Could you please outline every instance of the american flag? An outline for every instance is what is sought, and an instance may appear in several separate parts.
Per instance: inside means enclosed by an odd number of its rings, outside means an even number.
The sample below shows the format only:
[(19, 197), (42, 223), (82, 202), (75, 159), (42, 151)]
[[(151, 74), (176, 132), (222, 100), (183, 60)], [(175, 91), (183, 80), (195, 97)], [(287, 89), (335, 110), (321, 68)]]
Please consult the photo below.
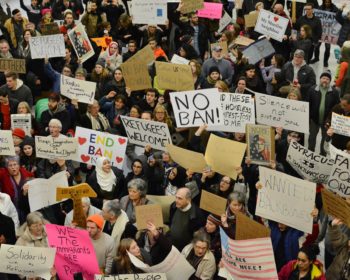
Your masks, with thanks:
[(271, 240), (270, 238), (261, 238), (245, 240), (231, 240), (224, 231), (220, 228), (222, 252), (222, 261), (226, 270), (232, 275), (233, 279), (238, 280), (242, 279), (249, 280), (278, 280)]

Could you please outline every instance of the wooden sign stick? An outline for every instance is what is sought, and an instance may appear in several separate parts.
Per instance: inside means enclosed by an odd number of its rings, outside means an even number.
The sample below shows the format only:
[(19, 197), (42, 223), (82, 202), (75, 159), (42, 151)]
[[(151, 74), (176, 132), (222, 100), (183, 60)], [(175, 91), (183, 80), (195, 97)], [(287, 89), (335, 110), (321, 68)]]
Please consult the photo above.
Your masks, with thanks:
[(60, 201), (65, 198), (72, 199), (73, 201), (73, 222), (78, 224), (77, 225), (77, 226), (82, 228), (86, 228), (86, 216), (83, 210), (81, 198), (84, 197), (97, 197), (97, 196), (96, 192), (92, 189), (90, 185), (86, 183), (82, 183), (72, 187), (57, 187), (56, 192), (56, 201)]

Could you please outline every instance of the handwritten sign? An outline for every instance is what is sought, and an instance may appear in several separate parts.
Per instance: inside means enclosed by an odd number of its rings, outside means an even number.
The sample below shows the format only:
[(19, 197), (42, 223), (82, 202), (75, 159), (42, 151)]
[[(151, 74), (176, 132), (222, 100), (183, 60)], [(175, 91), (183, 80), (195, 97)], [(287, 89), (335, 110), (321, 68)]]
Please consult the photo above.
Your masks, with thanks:
[(85, 230), (75, 229), (68, 227), (61, 226), (53, 224), (45, 224), (49, 246), (57, 249), (56, 250), (55, 267), (60, 279), (70, 280), (74, 280), (74, 274), (81, 271), (85, 280), (94, 280), (94, 275), (99, 273), (99, 268), (94, 248), (90, 239), (88, 232)]
[(331, 44), (337, 44), (338, 39), (341, 28), (341, 24), (338, 23), (336, 19), (336, 13), (317, 9), (314, 9), (314, 15), (319, 18), (320, 18), (322, 26), (322, 36), (320, 40), (322, 42), (328, 43)]
[(235, 280), (252, 279), (261, 279), (278, 280), (271, 238), (261, 238), (245, 240), (233, 240), (228, 237), (224, 230), (220, 228), (220, 232), (222, 251), (222, 261), (225, 269), (233, 276)]
[(260, 180), (263, 188), (259, 190), (258, 195), (256, 211), (256, 215), (279, 222), (304, 232), (311, 233), (313, 220), (311, 214), (314, 206), (316, 191), (316, 184), (284, 174), (284, 173), (276, 171), (260, 166), (259, 168)]
[(335, 162), (331, 171), (328, 182), (326, 186), (329, 190), (334, 192), (344, 198), (350, 198), (350, 159), (349, 157), (345, 157), (337, 154), (335, 158)]
[[(166, 275), (163, 273), (138, 273), (136, 274), (118, 274), (117, 278), (118, 277), (120, 280), (129, 280), (142, 279), (163, 280), (167, 280)], [(117, 280), (116, 277), (117, 276), (109, 276), (99, 275), (95, 275), (95, 280)]]
[(48, 179), (39, 178), (28, 181), (27, 184), (29, 185), (28, 196), (29, 204), (31, 212), (35, 211), (40, 209), (54, 204), (58, 202), (56, 199), (56, 189), (58, 186), (63, 187), (67, 187), (69, 186), (65, 170), (55, 174)]
[(49, 136), (47, 137), (39, 136), (35, 136), (35, 140), (36, 156), (40, 158), (55, 159), (76, 160), (78, 149), (78, 144), (77, 139), (73, 138), (63, 137), (53, 137)]
[(61, 85), (60, 83), (61, 94), (71, 99), (77, 99), (79, 103), (80, 102), (83, 103), (92, 104), (95, 96), (96, 87), (96, 83), (77, 79), (73, 78), (63, 75), (61, 75)]
[(255, 41), (247, 37), (245, 37), (241, 35), (239, 35), (234, 42), (235, 44), (244, 46), (248, 46), (253, 43), (255, 42)]
[(275, 127), (282, 127), (285, 129), (296, 131), (304, 133), (309, 133), (309, 122), (304, 120), (309, 120), (309, 103), (301, 101), (287, 99), (259, 93), (255, 93), (255, 97), (257, 116), (257, 123), (263, 124)]
[(90, 41), (85, 31), (85, 29), (83, 25), (82, 24), (78, 24), (68, 32), (68, 36), (74, 48), (75, 52), (77, 56), (81, 61), (81, 63), (85, 62), (87, 60), (92, 57), (95, 53), (93, 49)]
[(167, 20), (167, 5), (166, 1), (160, 0), (151, 0), (147, 1), (141, 0), (132, 0), (132, 8), (133, 24), (165, 24)]
[(337, 114), (333, 112), (332, 111), (332, 116), (331, 127), (333, 128), (334, 132), (334, 133), (350, 137), (350, 117), (345, 116)]
[(128, 137), (129, 141), (134, 144), (142, 146), (151, 145), (152, 148), (160, 150), (166, 151), (166, 144), (171, 144), (171, 136), (167, 124), (159, 122), (144, 120), (125, 116), (121, 116), (122, 121)]
[(204, 0), (182, 0), (183, 6), (181, 9), (181, 13), (186, 14), (203, 8), (204, 6)]
[(34, 59), (58, 57), (64, 57), (65, 55), (65, 49), (64, 38), (62, 34), (55, 34), (57, 35), (38, 36), (34, 37), (30, 37), (29, 44), (30, 44), (31, 58)]
[(332, 167), (334, 164), (334, 160), (320, 155), (314, 152), (309, 150), (301, 145), (295, 141), (292, 141), (289, 146), (287, 156), (287, 162), (297, 171), (299, 175), (308, 180), (317, 183), (327, 183), (329, 177), (331, 173)]
[(200, 203), (200, 208), (209, 212), (217, 215), (220, 216), (225, 213), (226, 209), (227, 201), (228, 200), (217, 195), (211, 193), (204, 190), (202, 190), (201, 198)]
[(181, 64), (188, 65), (190, 61), (176, 54), (174, 54), (171, 60), (171, 63), (176, 64)]
[(158, 227), (162, 227), (164, 226), (163, 221), (162, 209), (161, 205), (157, 204), (151, 204), (147, 205), (137, 206), (135, 208), (136, 223), (138, 230), (147, 229), (147, 222), (152, 222), (158, 229)]
[(245, 214), (238, 212), (235, 215), (237, 220), (236, 225), (235, 240), (245, 240), (250, 239), (261, 238), (270, 237), (270, 230), (265, 226), (264, 225), (259, 223), (248, 217)]
[(191, 67), (188, 65), (168, 63), (166, 62), (160, 62), (156, 61), (155, 63), (157, 76), (157, 80), (160, 88), (163, 89), (169, 89), (181, 91), (188, 90), (194, 90), (194, 84), (192, 76)]
[(31, 120), (31, 114), (11, 114), (11, 127), (12, 129), (16, 128), (20, 128), (25, 131), (25, 134), (29, 136), (31, 136), (31, 131), (32, 127)]
[(196, 127), (200, 126), (204, 124), (213, 125), (219, 125), (223, 124), (223, 114), (221, 105), (220, 96), (218, 89), (210, 89), (190, 91), (178, 92), (171, 92), (170, 95), (172, 106), (173, 108), (177, 126), (178, 128), (183, 127)]
[(12, 135), (12, 131), (2, 130), (0, 130), (0, 155), (4, 155), (13, 156), (15, 155), (15, 151), (14, 146)]
[(218, 3), (204, 2), (204, 8), (197, 11), (198, 18), (199, 17), (203, 18), (216, 19), (220, 19), (222, 15), (223, 4), (222, 3)]
[(50, 280), (51, 278), (50, 270), (53, 266), (56, 250), (52, 248), (33, 247), (2, 244), (0, 248), (0, 272), (11, 274), (18, 274), (26, 276), (29, 278), (33, 278), (38, 277)]
[(41, 29), (42, 36), (43, 35), (49, 35), (60, 34), (60, 32), (59, 27), (57, 22), (51, 22), (53, 23), (42, 24), (40, 29)]
[(168, 223), (169, 221), (170, 210), (170, 206), (175, 200), (175, 196), (165, 195), (167, 196), (162, 195), (158, 196), (154, 195), (147, 195), (146, 198), (151, 201), (155, 204), (159, 204), (161, 206), (164, 223)]
[(110, 160), (112, 165), (117, 167), (121, 169), (123, 165), (127, 143), (127, 138), (97, 131), (80, 127), (76, 127), (76, 133), (78, 141), (78, 153), (77, 160), (87, 164), (96, 165), (97, 158), (102, 156), (106, 157)]
[(228, 25), (231, 23), (232, 23), (232, 19), (229, 14), (225, 11), (224, 10), (224, 14), (221, 18), (219, 22), (219, 26), (218, 33), (221, 33), (226, 27)]
[(11, 71), (11, 72), (20, 73), (26, 73), (26, 66), (25, 59), (12, 59), (14, 58), (9, 59), (1, 58), (0, 61), (0, 72)]
[(255, 110), (254, 99), (250, 95), (235, 93), (220, 93), (220, 100), (223, 113), (224, 120), (222, 125), (216, 126), (208, 126), (208, 130), (219, 131), (232, 132), (236, 132), (245, 133), (246, 124), (255, 124)]
[(286, 30), (289, 23), (288, 19), (278, 15), (266, 10), (262, 9), (263, 10), (260, 10), (258, 18), (254, 31), (268, 36), (278, 41), (282, 42)]
[(245, 49), (243, 51), (243, 55), (248, 58), (250, 64), (255, 64), (265, 58), (270, 56), (275, 53), (275, 50), (269, 40), (265, 39), (254, 42)]

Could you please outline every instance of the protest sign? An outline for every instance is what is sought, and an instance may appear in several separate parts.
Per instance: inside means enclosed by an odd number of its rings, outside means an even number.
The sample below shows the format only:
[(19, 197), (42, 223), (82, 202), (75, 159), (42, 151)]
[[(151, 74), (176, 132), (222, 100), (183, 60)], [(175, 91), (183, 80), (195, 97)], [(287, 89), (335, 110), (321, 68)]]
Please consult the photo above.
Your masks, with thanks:
[(126, 116), (121, 116), (122, 121), (129, 141), (133, 144), (139, 145), (144, 147), (148, 145), (155, 149), (166, 151), (166, 145), (171, 143), (171, 136), (167, 124), (165, 123), (153, 121), (139, 119)]
[(65, 49), (64, 38), (62, 34), (58, 34), (54, 35), (40, 36), (30, 37), (29, 43), (30, 45), (31, 58), (34, 59), (46, 58), (59, 57), (64, 57), (65, 55)]
[(333, 112), (332, 113), (331, 127), (333, 128), (334, 132), (334, 133), (350, 137), (350, 117), (337, 114)]
[(146, 64), (139, 63), (138, 61), (134, 60), (130, 61), (130, 58), (127, 62), (122, 64), (121, 67), (126, 85), (128, 87), (133, 91), (142, 90), (153, 87), (152, 86), (151, 81), (151, 79), (149, 75), (148, 68)]
[(75, 99), (82, 103), (92, 104), (95, 96), (96, 87), (96, 83), (94, 82), (86, 81), (69, 77), (64, 75), (61, 75), (60, 91), (62, 95), (63, 95), (71, 99)]
[(95, 280), (134, 280), (139, 279), (139, 280), (143, 279), (156, 280), (167, 280), (166, 275), (163, 273), (135, 273), (133, 274), (118, 274), (117, 279), (116, 276), (95, 275)]
[(35, 211), (48, 206), (49, 206), (59, 202), (56, 199), (56, 189), (58, 186), (63, 187), (67, 187), (69, 186), (65, 170), (55, 174), (48, 179), (39, 178), (28, 181), (27, 184), (29, 185), (28, 196), (29, 204), (31, 212)]
[(139, 259), (129, 253), (128, 254), (132, 263), (138, 268), (148, 273), (155, 273), (153, 272), (162, 273), (166, 273), (166, 279), (168, 280), (189, 279), (191, 275), (195, 272), (194, 268), (188, 263), (183, 254), (181, 254), (173, 245), (171, 250), (167, 257), (160, 263), (151, 267), (144, 263)]
[(341, 28), (341, 24), (337, 22), (336, 17), (336, 13), (317, 9), (314, 9), (314, 15), (319, 18), (320, 18), (322, 26), (322, 36), (320, 40), (322, 42), (323, 42), (336, 45), (338, 40), (339, 35)]
[(259, 93), (255, 93), (255, 97), (257, 116), (257, 122), (261, 124), (269, 125), (275, 127), (282, 127), (285, 129), (309, 134), (309, 122), (305, 120), (309, 120), (309, 103), (301, 101), (287, 99)]
[(260, 10), (258, 18), (254, 31), (268, 36), (280, 42), (282, 42), (286, 30), (289, 23), (289, 22), (288, 18), (285, 18), (269, 11), (263, 9), (261, 10)]
[(295, 141), (291, 141), (288, 150), (287, 157), (287, 161), (299, 175), (308, 180), (312, 182), (324, 184), (328, 182), (328, 179), (331, 173), (332, 167), (334, 163), (333, 159), (325, 157), (307, 149)]
[(201, 9), (197, 11), (198, 18), (199, 17), (203, 18), (216, 19), (220, 19), (222, 15), (223, 4), (222, 3), (218, 3), (204, 2), (204, 7)]
[(150, 0), (146, 1), (142, 0), (132, 0), (132, 14), (133, 18), (132, 20), (134, 24), (160, 24), (162, 25), (166, 23), (167, 19), (167, 2), (163, 0)]
[(55, 257), (56, 249), (50, 248), (8, 245), (3, 243), (0, 248), (0, 272), (11, 274), (17, 274), (21, 275), (26, 276), (33, 279), (36, 277), (42, 278), (47, 280), (51, 279), (50, 271), (53, 266)]
[(242, 9), (243, 1), (244, 0), (232, 0), (234, 1), (230, 0), (228, 1), (231, 2), (235, 2), (235, 9), (237, 10)]
[(15, 155), (15, 151), (14, 146), (12, 135), (12, 131), (8, 130), (0, 130), (0, 155), (14, 156)]
[(235, 212), (236, 220), (236, 226), (235, 239), (238, 240), (243, 240), (259, 238), (270, 237), (270, 230), (265, 226), (255, 221), (244, 214), (239, 212), (237, 212), (236, 214)]
[(164, 226), (163, 221), (162, 209), (161, 205), (157, 204), (147, 204), (149, 205), (145, 205), (137, 206), (135, 207), (136, 225), (138, 230), (148, 229), (147, 228), (147, 223), (150, 222), (154, 224), (158, 229), (158, 227), (162, 227)]
[(340, 196), (344, 198), (350, 198), (350, 158), (337, 154), (335, 158), (335, 162), (331, 171), (327, 185), (326, 184), (327, 189), (336, 193)]
[(107, 157), (110, 161), (112, 165), (122, 169), (123, 164), (124, 160), (127, 143), (127, 138), (116, 135), (106, 133), (84, 128), (80, 127), (76, 127), (76, 133), (78, 141), (78, 152), (77, 161), (93, 165), (95, 166), (97, 158), (102, 156)]
[(188, 65), (190, 61), (176, 54), (174, 54), (171, 60), (171, 63), (176, 64), (181, 64)]
[(219, 22), (219, 26), (218, 33), (221, 33), (226, 27), (228, 25), (232, 22), (232, 19), (229, 14), (225, 11), (224, 10), (224, 14), (221, 18)]
[(255, 124), (255, 111), (254, 100), (251, 96), (246, 94), (232, 93), (220, 93), (220, 97), (221, 105), (223, 112), (224, 122), (219, 126), (208, 126), (208, 130), (212, 131), (216, 131), (235, 132), (245, 133), (246, 124)]
[(160, 88), (163, 89), (170, 89), (180, 91), (189, 90), (193, 90), (194, 86), (191, 69), (190, 65), (176, 64), (156, 61), (155, 63), (157, 76), (157, 80)]
[(329, 149), (330, 157), (333, 159), (335, 159), (337, 154), (340, 155), (341, 155), (346, 158), (349, 158), (350, 160), (350, 153), (345, 152), (339, 149), (338, 149), (335, 147), (330, 143), (329, 144)]
[(250, 159), (252, 163), (262, 165), (269, 165), (271, 160), (275, 160), (275, 136), (274, 131), (271, 127), (262, 125), (255, 125), (247, 124), (246, 127), (247, 154), (249, 159)]
[(162, 196), (151, 195), (147, 195), (146, 198), (155, 204), (159, 204), (161, 206), (162, 210), (163, 219), (164, 223), (168, 223), (169, 221), (170, 210), (170, 206), (175, 200), (175, 196), (165, 195), (167, 196), (161, 195)]
[(243, 51), (243, 55), (248, 59), (250, 64), (255, 64), (265, 58), (270, 56), (275, 53), (275, 50), (269, 40), (265, 39), (254, 42), (245, 49)]
[(91, 38), (91, 40), (95, 42), (97, 46), (102, 48), (103, 51), (105, 51), (109, 45), (113, 40), (112, 37), (98, 37), (96, 38)]
[(74, 280), (74, 274), (78, 272), (82, 273), (85, 280), (94, 280), (94, 275), (100, 272), (94, 248), (88, 233), (87, 231), (53, 224), (45, 224), (48, 241), (50, 247), (56, 248), (55, 268), (60, 279), (70, 280)]
[(219, 45), (217, 46), (221, 46), (222, 50), (222, 53), (225, 57), (228, 53), (228, 49), (227, 42), (225, 41), (219, 41), (221, 42), (212, 43), (210, 44), (211, 50), (216, 46)]
[(22, 128), (20, 129), (24, 130), (26, 135), (31, 136), (31, 131), (32, 127), (31, 120), (31, 114), (11, 114), (11, 128), (13, 129), (18, 128)]
[(182, 14), (186, 14), (203, 8), (204, 6), (204, 0), (182, 0), (181, 2), (183, 3), (183, 7), (181, 8), (181, 12)]
[(78, 142), (76, 138), (60, 137), (54, 137), (50, 136), (46, 137), (42, 136), (35, 136), (35, 141), (36, 157), (49, 159), (53, 159), (76, 160), (77, 158), (78, 146)]
[(229, 238), (222, 228), (220, 228), (220, 232), (222, 252), (222, 261), (225, 269), (228, 271), (235, 280), (252, 279), (267, 279), (271, 280), (273, 279), (278, 280), (271, 238), (261, 238), (245, 240), (234, 240)]
[(88, 37), (82, 24), (78, 24), (68, 32), (68, 36), (74, 48), (75, 52), (77, 56), (81, 61), (81, 63), (83, 63), (90, 58), (95, 54), (94, 50)]
[(57, 22), (52, 22), (50, 23), (42, 24), (40, 30), (42, 35), (51, 35), (60, 34), (59, 26), (58, 26)]
[(154, 53), (150, 46), (148, 45), (146, 46), (140, 50), (130, 58), (129, 57), (128, 62), (132, 61), (136, 63), (137, 62), (144, 65), (147, 65), (153, 62), (154, 60)]
[(244, 46), (248, 46), (253, 43), (255, 42), (255, 41), (249, 38), (245, 37), (241, 35), (239, 35), (234, 42), (235, 44)]
[(220, 98), (220, 95), (217, 88), (209, 89), (191, 91), (177, 92), (171, 92), (170, 95), (172, 106), (173, 108), (177, 126), (178, 128), (183, 127), (196, 127), (200, 126), (204, 124), (213, 125), (219, 125), (223, 124), (223, 115)]
[(226, 213), (226, 211), (227, 199), (224, 198), (209, 192), (202, 190), (200, 204), (200, 208), (204, 210), (219, 216)]
[(316, 184), (270, 169), (259, 166), (260, 181), (263, 187), (258, 192), (257, 205), (255, 214), (261, 217), (269, 219), (289, 226), (307, 233), (311, 233), (312, 229), (313, 219), (311, 215), (314, 206), (316, 191)]
[(350, 226), (350, 206), (348, 202), (339, 196), (323, 188), (321, 193), (322, 195), (323, 208), (322, 208), (325, 212), (326, 214), (331, 215), (336, 218), (341, 219), (349, 228)]
[(259, 13), (255, 11), (253, 11), (248, 14), (244, 15), (245, 27), (254, 27), (256, 24)]
[(25, 59), (16, 59), (12, 58), (8, 59), (2, 58), (0, 60), (0, 72), (10, 71), (13, 72), (17, 73), (21, 73), (25, 74), (26, 72), (26, 66)]

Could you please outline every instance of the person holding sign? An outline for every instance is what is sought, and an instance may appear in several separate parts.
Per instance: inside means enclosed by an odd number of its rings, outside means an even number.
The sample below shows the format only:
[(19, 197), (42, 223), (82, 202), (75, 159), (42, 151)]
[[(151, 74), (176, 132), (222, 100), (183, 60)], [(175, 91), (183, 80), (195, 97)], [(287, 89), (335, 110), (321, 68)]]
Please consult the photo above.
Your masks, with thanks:
[(119, 46), (117, 42), (112, 41), (108, 46), (106, 50), (106, 51), (100, 53), (99, 59), (104, 59), (104, 60), (106, 63), (106, 65), (104, 65), (110, 72), (111, 73), (122, 64), (122, 57), (119, 53)]

